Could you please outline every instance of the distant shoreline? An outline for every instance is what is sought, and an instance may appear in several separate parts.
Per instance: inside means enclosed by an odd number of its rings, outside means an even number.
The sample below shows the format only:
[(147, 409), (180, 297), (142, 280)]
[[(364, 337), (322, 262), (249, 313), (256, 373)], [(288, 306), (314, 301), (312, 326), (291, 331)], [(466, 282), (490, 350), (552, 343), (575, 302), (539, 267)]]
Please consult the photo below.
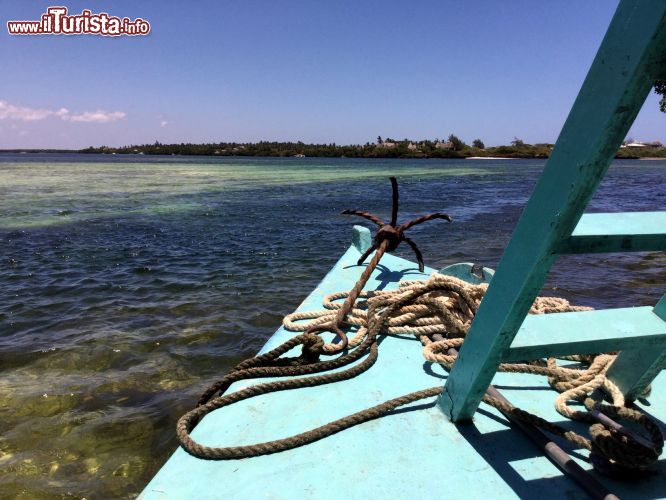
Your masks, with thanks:
[[(139, 157), (143, 156), (148, 157), (182, 157), (233, 158), (291, 158), (295, 160), (311, 158), (316, 159), (337, 159), (366, 160), (371, 159), (384, 160), (388, 159), (403, 160), (496, 160), (547, 160), (549, 157), (537, 156), (519, 156), (514, 157), (506, 156), (502, 157), (498, 156), (491, 156), (483, 157), (479, 156), (461, 157), (430, 157), (422, 156), (418, 157), (404, 156), (383, 156), (361, 157), (335, 156), (312, 156), (308, 155), (301, 157), (270, 155), (229, 155), (199, 154), (158, 154), (150, 153), (146, 154), (136, 153), (97, 153), (83, 152), (79, 150), (36, 150), (27, 149), (23, 150), (0, 150), (0, 155), (15, 154), (74, 154), (84, 156), (96, 154), (97, 155), (115, 157)], [(645, 161), (666, 161), (666, 157), (615, 156), (615, 159)]]
[[(432, 141), (393, 141), (389, 139), (375, 144), (355, 145), (319, 144), (265, 142), (253, 143), (163, 144), (159, 143), (127, 146), (115, 148), (104, 146), (87, 148), (78, 150), (64, 149), (1, 149), (0, 154), (94, 154), (126, 156), (178, 156), (293, 158), (297, 159), (310, 158), (385, 159), (455, 159), (488, 160), (548, 159), (553, 148), (553, 144), (526, 144), (519, 140), (513, 141), (511, 145), (484, 147), (470, 146), (461, 141), (456, 144), (450, 142)], [(621, 147), (616, 154), (615, 159), (636, 159), (652, 161), (666, 160), (666, 147)]]

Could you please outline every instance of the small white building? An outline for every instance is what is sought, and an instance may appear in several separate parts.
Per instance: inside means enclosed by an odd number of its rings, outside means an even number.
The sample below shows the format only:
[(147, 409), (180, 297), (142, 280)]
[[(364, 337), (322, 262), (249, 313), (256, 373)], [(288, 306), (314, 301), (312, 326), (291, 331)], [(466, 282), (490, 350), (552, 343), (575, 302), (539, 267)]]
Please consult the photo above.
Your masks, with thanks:
[(630, 141), (632, 142), (627, 142), (621, 145), (622, 148), (627, 147), (644, 147), (659, 148), (663, 147), (663, 144), (659, 141), (653, 141), (649, 142), (641, 141)]

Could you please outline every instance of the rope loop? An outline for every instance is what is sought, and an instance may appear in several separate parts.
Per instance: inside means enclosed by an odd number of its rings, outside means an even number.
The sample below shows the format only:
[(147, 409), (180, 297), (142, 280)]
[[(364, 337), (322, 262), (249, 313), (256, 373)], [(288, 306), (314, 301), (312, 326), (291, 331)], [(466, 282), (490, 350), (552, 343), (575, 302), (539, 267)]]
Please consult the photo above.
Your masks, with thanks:
[[(302, 345), (302, 352), (301, 357), (304, 364), (313, 364), (318, 362), (321, 354), (324, 353), (324, 342), (321, 337), (310, 332), (305, 334), (305, 339)], [(346, 336), (344, 336), (344, 337), (346, 341)]]
[[(283, 319), (285, 329), (299, 333), (272, 350), (239, 363), (230, 372), (204, 392), (196, 408), (181, 417), (177, 427), (178, 436), (184, 448), (193, 455), (209, 459), (236, 459), (282, 451), (306, 444), (390, 412), (399, 406), (441, 393), (441, 386), (412, 393), (291, 437), (254, 445), (213, 448), (196, 443), (190, 436), (191, 431), (205, 414), (245, 399), (272, 392), (326, 384), (352, 378), (370, 368), (378, 357), (378, 335), (400, 336), (414, 335), (422, 342), (424, 359), (450, 369), (456, 361), (455, 351), (460, 349), (488, 285), (472, 285), (456, 278), (433, 273), (427, 281), (405, 281), (394, 291), (362, 292), (365, 281), (389, 245), (385, 240), (352, 291), (334, 293), (324, 298), (324, 309), (320, 311), (292, 313)], [(558, 394), (555, 400), (555, 409), (567, 418), (589, 424), (589, 438), (487, 395), (483, 401), (506, 414), (568, 440), (575, 446), (589, 450), (592, 463), (599, 471), (614, 475), (651, 470), (662, 452), (664, 441), (659, 425), (645, 414), (626, 405), (622, 393), (605, 375), (615, 358), (614, 354), (568, 356), (567, 360), (579, 365), (561, 366), (554, 358), (500, 364), (499, 371), (543, 375)], [(531, 314), (587, 310), (558, 297), (538, 297), (530, 310)], [(226, 394), (232, 383), (242, 380), (274, 376), (277, 380), (254, 385)], [(299, 346), (303, 347), (299, 357), (285, 357), (285, 353)], [(337, 335), (336, 342), (325, 342), (321, 335), (324, 331)], [(617, 421), (627, 421), (631, 430), (621, 426)], [(343, 370), (336, 369), (362, 360)], [(335, 356), (321, 361), (322, 355)], [(611, 404), (603, 403), (605, 397)]]
[(620, 474), (630, 471), (642, 471), (651, 469), (656, 463), (663, 450), (664, 439), (658, 425), (644, 414), (631, 408), (602, 405), (600, 408), (603, 413), (615, 419), (620, 419), (633, 423), (632, 429), (640, 429), (640, 436), (646, 439), (649, 445), (640, 442), (632, 436), (607, 427), (599, 422), (594, 424), (588, 429), (591, 436), (591, 453), (596, 455), (596, 463), (605, 471), (610, 471)]

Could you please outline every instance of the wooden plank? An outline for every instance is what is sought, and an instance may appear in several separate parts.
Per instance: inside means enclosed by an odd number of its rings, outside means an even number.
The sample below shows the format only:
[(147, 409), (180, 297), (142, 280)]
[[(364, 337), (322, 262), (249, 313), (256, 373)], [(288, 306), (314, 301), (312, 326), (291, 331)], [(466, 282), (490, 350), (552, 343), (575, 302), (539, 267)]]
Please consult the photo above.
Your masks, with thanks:
[(367, 228), (363, 226), (357, 225), (353, 226), (352, 240), (352, 244), (355, 249), (361, 254), (362, 254), (371, 247), (372, 243), (372, 236), (371, 231)]
[(558, 245), (571, 235), (584, 210), (652, 87), (650, 72), (657, 57), (665, 47), (666, 30), (663, 26), (666, 4), (663, 0), (647, 0), (640, 2), (622, 0), (542, 174), (514, 232), (451, 373), (438, 403), (453, 421), (469, 420), (476, 410), (505, 353), (509, 348), (556, 257)]
[[(651, 348), (641, 343), (639, 348), (625, 350), (620, 353), (607, 372), (608, 378), (616, 384), (628, 400), (635, 400), (640, 396), (659, 374), (664, 367), (666, 360), (666, 349)], [(666, 322), (666, 296), (665, 294), (653, 310), (653, 315)]]
[(603, 213), (583, 214), (571, 237), (565, 240), (559, 252), (564, 253), (586, 253), (609, 252), (642, 251), (653, 251), (666, 250), (666, 212), (625, 212), (623, 213)]
[(666, 80), (666, 52), (661, 55), (663, 56), (657, 58), (651, 68), (650, 74), (654, 80)]
[(628, 349), (619, 353), (617, 358), (609, 368), (606, 376), (615, 383), (628, 401), (632, 401), (641, 396), (641, 395), (661, 371), (666, 360), (666, 349), (651, 347), (636, 349)]
[(655, 81), (656, 80), (666, 80), (666, 64), (662, 64), (660, 65), (656, 65), (653, 73)]
[(608, 352), (634, 348), (637, 344), (659, 352), (666, 347), (666, 322), (655, 313), (652, 307), (642, 307), (559, 313), (527, 316), (518, 332), (510, 349), (506, 353), (502, 361), (511, 362), (554, 356)]

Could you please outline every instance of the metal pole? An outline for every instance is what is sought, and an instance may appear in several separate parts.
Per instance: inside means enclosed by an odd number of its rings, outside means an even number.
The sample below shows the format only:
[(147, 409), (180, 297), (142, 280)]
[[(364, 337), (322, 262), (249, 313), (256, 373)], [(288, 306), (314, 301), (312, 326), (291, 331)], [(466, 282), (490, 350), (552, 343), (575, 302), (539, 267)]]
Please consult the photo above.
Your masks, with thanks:
[[(515, 426), (524, 432), (545, 454), (558, 468), (573, 480), (593, 498), (601, 500), (620, 500), (617, 496), (611, 492), (595, 478), (581, 467), (578, 463), (542, 431), (534, 425), (513, 418), (511, 414), (500, 410), (503, 415)], [(489, 396), (500, 400), (509, 406), (514, 406), (491, 384), (485, 393)], [(432, 336), (434, 341), (446, 340), (440, 333)], [(458, 356), (458, 350), (451, 348), (446, 352), (450, 355)]]

